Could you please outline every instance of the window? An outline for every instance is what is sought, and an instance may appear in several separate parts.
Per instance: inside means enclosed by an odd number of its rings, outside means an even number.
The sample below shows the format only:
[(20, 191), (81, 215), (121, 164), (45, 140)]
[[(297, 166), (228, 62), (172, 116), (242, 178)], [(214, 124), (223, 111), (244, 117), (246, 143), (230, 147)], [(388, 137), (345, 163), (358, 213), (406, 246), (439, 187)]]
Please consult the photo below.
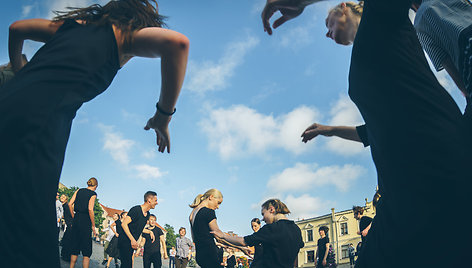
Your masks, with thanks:
[(307, 230), (307, 242), (313, 241), (313, 230)]
[(307, 251), (307, 262), (310, 263), (314, 263), (315, 259), (315, 251), (311, 250), (313, 251)]
[(347, 258), (349, 258), (349, 245), (343, 245), (341, 248), (342, 259)]
[(347, 222), (343, 223), (341, 223), (341, 235), (345, 235), (348, 234), (348, 229)]

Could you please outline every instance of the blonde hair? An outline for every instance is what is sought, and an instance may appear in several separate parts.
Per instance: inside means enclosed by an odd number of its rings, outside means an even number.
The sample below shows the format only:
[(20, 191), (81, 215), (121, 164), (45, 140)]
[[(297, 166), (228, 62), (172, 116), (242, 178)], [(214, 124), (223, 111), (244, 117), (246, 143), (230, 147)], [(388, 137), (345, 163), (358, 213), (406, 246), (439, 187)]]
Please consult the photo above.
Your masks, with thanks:
[(348, 7), (350, 8), (353, 13), (354, 14), (358, 16), (362, 16), (364, 4), (364, 1), (360, 1), (357, 3), (349, 1), (349, 2), (340, 3), (329, 11), (328, 13), (329, 15), (335, 12), (341, 12), (343, 9), (342, 4), (344, 4)]
[(96, 178), (93, 177), (91, 178), (87, 181), (87, 186), (91, 187), (96, 186), (98, 186), (98, 182)]
[(289, 214), (291, 213), (287, 206), (281, 201), (278, 199), (269, 199), (263, 203), (261, 207), (267, 210), (268, 210), (270, 206), (274, 207), (276, 213), (279, 214)]
[(207, 190), (204, 194), (200, 194), (194, 199), (193, 203), (189, 205), (191, 208), (195, 208), (196, 207), (203, 201), (207, 199), (211, 196), (213, 196), (216, 198), (223, 198), (223, 196), (221, 192), (217, 189), (209, 189), (211, 190)]

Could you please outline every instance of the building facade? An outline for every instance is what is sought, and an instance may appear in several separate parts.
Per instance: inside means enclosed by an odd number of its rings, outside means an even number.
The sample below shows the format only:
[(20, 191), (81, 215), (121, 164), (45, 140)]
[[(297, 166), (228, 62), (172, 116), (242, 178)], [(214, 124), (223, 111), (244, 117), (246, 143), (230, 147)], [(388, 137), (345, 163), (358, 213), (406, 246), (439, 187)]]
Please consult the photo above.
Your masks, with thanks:
[[(330, 243), (334, 250), (336, 255), (336, 264), (349, 264), (349, 254), (348, 247), (352, 242), (354, 249), (361, 240), (360, 234), (358, 236), (359, 228), (359, 223), (354, 217), (352, 209), (336, 212), (333, 207), (330, 214), (312, 218), (300, 220), (295, 222), (301, 230), (303, 239), (305, 246), (300, 251), (297, 258), (296, 267), (315, 267), (314, 265), (317, 247), (317, 241), (321, 238), (318, 232), (319, 227), (323, 226), (327, 226), (329, 229), (328, 235)], [(365, 210), (363, 215), (373, 218), (375, 215), (375, 210), (371, 202), (366, 199), (364, 208)]]

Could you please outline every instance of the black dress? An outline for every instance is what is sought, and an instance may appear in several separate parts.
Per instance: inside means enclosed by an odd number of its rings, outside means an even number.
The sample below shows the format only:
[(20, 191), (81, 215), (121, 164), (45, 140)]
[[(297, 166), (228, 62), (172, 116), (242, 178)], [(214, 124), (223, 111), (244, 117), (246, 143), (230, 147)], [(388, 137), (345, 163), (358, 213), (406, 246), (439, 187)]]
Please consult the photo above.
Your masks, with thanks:
[(221, 263), (218, 257), (218, 251), (214, 240), (214, 236), (210, 234), (210, 230), (209, 223), (214, 219), (216, 219), (216, 215), (214, 210), (204, 207), (202, 207), (196, 214), (194, 219), (193, 224), (191, 224), (192, 231), (196, 249), (196, 260), (199, 266), (203, 268), (217, 268), (221, 267)]
[[(75, 21), (66, 20), (56, 33), (33, 57), (15, 77), (0, 90), (0, 172), (2, 180), (0, 199), (0, 209), (3, 214), (0, 229), (9, 231), (0, 233), (0, 248), (5, 249), (2, 253), (4, 257), (0, 259), (0, 267), (59, 267), (56, 214), (54, 204), (66, 147), (73, 119), (81, 105), (104, 91), (110, 84), (119, 68), (118, 50), (112, 26), (79, 25)], [(31, 215), (41, 215), (35, 220), (31, 222)]]
[(71, 255), (77, 255), (81, 252), (84, 257), (90, 257), (92, 253), (92, 239), (91, 235), (92, 231), (92, 225), (88, 207), (89, 206), (89, 202), (92, 196), (97, 195), (94, 191), (84, 188), (78, 190), (74, 204), (74, 209), (75, 215), (73, 219), (71, 234)]
[[(113, 258), (119, 258), (119, 252), (118, 243), (119, 237), (118, 237), (115, 235), (114, 235), (105, 251), (106, 254)], [(123, 233), (121, 225), (121, 221), (119, 219), (115, 221), (115, 224), (116, 232), (119, 236)]]
[(72, 223), (73, 219), (71, 215), (70, 209), (68, 205), (68, 202), (67, 202), (63, 204), (64, 216), (64, 220), (66, 224), (66, 229), (63, 235), (61, 242), (61, 257), (63, 260), (70, 261), (70, 257), (71, 238)]
[[(470, 232), (461, 232), (461, 238), (454, 241), (454, 246), (441, 247), (442, 254), (433, 258), (421, 258), (417, 256), (431, 256), (430, 246), (413, 246), (417, 245), (433, 245), (437, 243), (435, 235), (441, 227), (451, 225), (449, 218), (437, 214), (447, 211), (448, 215), (457, 215), (468, 209), (470, 202), (465, 198), (471, 195), (472, 174), (469, 167), (471, 146), (462, 114), (454, 101), (448, 93), (439, 83), (431, 71), (408, 15), (408, 11), (412, 1), (366, 0), (362, 18), (353, 46), (349, 78), (349, 94), (361, 113), (366, 125), (373, 159), (378, 173), (379, 185), (382, 195), (370, 230), (363, 244), (356, 267), (454, 267), (460, 265), (470, 251)], [(465, 221), (459, 221), (458, 225), (454, 224), (455, 230), (468, 230)]]

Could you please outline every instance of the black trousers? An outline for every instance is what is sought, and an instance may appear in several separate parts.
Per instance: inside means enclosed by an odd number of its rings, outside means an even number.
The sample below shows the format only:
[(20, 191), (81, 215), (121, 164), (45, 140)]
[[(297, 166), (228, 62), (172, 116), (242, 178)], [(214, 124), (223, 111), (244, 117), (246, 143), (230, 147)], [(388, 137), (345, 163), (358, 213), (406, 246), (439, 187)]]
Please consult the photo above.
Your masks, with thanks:
[(119, 248), (121, 264), (121, 268), (132, 268), (132, 259), (133, 251), (134, 251), (131, 245), (127, 245), (119, 244)]
[(153, 264), (153, 268), (161, 268), (162, 264), (161, 257), (161, 255), (159, 251), (157, 252), (147, 253), (145, 249), (143, 256), (143, 262), (144, 268), (149, 268), (151, 267), (151, 263)]

